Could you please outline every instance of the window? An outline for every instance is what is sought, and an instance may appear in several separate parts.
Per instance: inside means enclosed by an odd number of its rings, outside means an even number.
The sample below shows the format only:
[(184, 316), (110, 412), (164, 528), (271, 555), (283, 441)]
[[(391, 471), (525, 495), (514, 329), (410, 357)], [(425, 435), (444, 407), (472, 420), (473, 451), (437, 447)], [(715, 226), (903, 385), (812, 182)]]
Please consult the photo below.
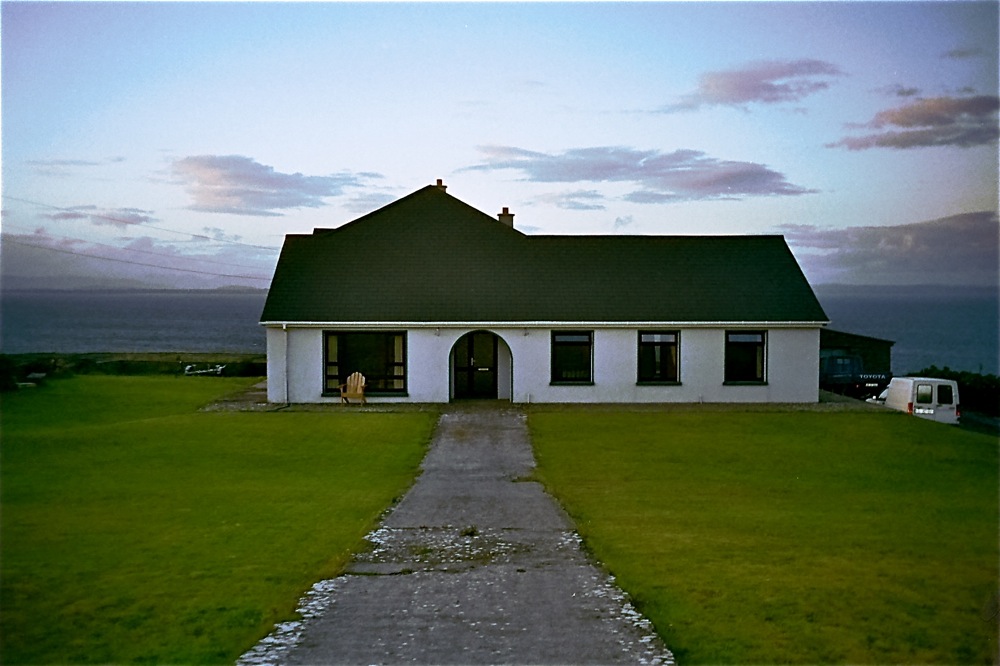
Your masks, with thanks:
[(638, 371), (637, 382), (642, 383), (676, 383), (678, 379), (678, 340), (679, 334), (675, 332), (644, 332), (640, 331), (638, 345)]
[(917, 384), (917, 404), (933, 404), (933, 387), (929, 384)]
[(572, 331), (570, 332), (552, 332), (552, 343), (551, 378), (552, 383), (568, 383), (587, 384), (592, 383), (592, 357), (593, 333), (589, 331)]
[(725, 382), (738, 383), (765, 383), (765, 333), (760, 331), (726, 332), (725, 361)]
[(947, 384), (940, 384), (938, 387), (938, 403), (944, 405), (949, 405), (954, 403), (953, 387)]
[(348, 375), (359, 371), (366, 377), (366, 391), (372, 393), (406, 393), (406, 336), (404, 332), (325, 332), (325, 375), (324, 394), (336, 394), (340, 385), (346, 383)]

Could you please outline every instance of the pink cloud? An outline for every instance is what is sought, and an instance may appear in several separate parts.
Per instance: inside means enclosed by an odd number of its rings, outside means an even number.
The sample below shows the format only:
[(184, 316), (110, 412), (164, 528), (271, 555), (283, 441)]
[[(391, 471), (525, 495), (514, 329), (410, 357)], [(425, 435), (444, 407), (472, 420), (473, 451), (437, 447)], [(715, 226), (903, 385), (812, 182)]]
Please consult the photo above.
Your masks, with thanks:
[(144, 224), (156, 220), (151, 211), (133, 208), (101, 209), (91, 205), (63, 209), (56, 213), (42, 215), (42, 217), (56, 221), (88, 220), (92, 224), (99, 226), (113, 226), (125, 230), (129, 225)]
[(369, 178), (378, 177), (377, 174), (361, 174), (344, 173), (326, 176), (308, 176), (301, 173), (282, 173), (267, 165), (261, 164), (246, 156), (234, 155), (201, 155), (185, 157), (174, 162), (173, 169), (193, 199), (190, 209), (208, 212), (263, 216), (277, 216), (282, 209), (305, 207), (319, 207), (325, 205), (324, 198), (341, 195), (347, 187), (362, 185)]
[[(785, 176), (762, 164), (718, 159), (696, 150), (679, 150), (668, 153), (624, 147), (591, 147), (571, 149), (558, 154), (541, 153), (510, 146), (491, 146), (479, 148), (485, 155), (485, 162), (465, 170), (491, 170), (510, 169), (520, 171), (528, 181), (573, 183), (582, 182), (632, 182), (639, 188), (623, 198), (636, 203), (660, 203), (672, 201), (730, 198), (738, 199), (749, 196), (798, 195), (815, 192), (788, 182)], [(592, 190), (585, 197), (576, 192), (573, 196), (551, 195), (554, 204), (575, 207), (599, 204)]]
[(1000, 266), (1000, 225), (995, 210), (955, 215), (930, 221), (892, 226), (861, 226), (838, 229), (821, 228), (811, 225), (784, 225), (779, 227), (808, 273), (820, 282), (839, 282), (880, 284), (925, 283), (932, 282), (944, 284), (995, 284)]
[(578, 190), (566, 192), (542, 194), (535, 198), (536, 201), (564, 209), (573, 210), (601, 210), (605, 209), (604, 200), (604, 196), (595, 190)]
[(771, 104), (799, 101), (830, 86), (829, 78), (843, 75), (839, 68), (828, 62), (812, 59), (801, 59), (788, 61), (757, 61), (737, 69), (706, 72), (700, 76), (698, 90), (683, 97), (679, 103), (667, 107), (662, 111), (669, 112), (694, 110), (704, 106), (735, 106), (742, 107), (752, 103)]
[(939, 146), (971, 147), (993, 143), (1000, 137), (1000, 129), (997, 124), (997, 114), (1000, 107), (1000, 98), (989, 94), (967, 97), (943, 97), (919, 99), (904, 105), (878, 112), (871, 120), (860, 127), (879, 131), (862, 136), (846, 137), (835, 143), (827, 144), (827, 147), (844, 147), (850, 150), (861, 150), (873, 148), (891, 148), (902, 149)]

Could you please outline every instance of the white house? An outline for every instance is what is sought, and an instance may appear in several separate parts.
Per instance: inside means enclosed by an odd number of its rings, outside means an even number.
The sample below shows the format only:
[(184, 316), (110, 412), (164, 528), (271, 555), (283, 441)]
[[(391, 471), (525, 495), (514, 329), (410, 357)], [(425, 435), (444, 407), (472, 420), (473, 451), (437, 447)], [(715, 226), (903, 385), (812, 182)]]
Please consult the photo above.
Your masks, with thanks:
[(340, 400), (338, 387), (356, 370), (365, 374), (370, 402), (444, 402), (468, 398), (531, 402), (817, 402), (818, 394), (819, 330), (829, 321), (782, 236), (528, 236), (513, 228), (513, 214), (486, 215), (449, 195), (439, 181), (341, 227), (286, 237), (261, 319), (267, 331), (268, 399), (273, 402), (312, 403)]

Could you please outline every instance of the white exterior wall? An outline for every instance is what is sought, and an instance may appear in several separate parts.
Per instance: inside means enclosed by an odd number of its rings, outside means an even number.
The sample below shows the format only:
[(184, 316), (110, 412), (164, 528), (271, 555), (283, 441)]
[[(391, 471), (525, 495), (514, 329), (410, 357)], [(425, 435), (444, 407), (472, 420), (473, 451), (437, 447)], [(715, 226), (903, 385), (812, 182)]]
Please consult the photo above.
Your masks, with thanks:
[(286, 363), (285, 342), (287, 331), (280, 328), (266, 327), (267, 389), (267, 398), (269, 402), (278, 403), (288, 403), (286, 392)]
[(267, 334), (268, 376), (268, 401), (282, 403), (321, 402), (328, 400), (322, 397), (323, 368), (322, 329), (316, 329), (287, 327), (287, 330), (268, 328)]
[[(498, 397), (518, 403), (539, 402), (621, 402), (625, 403), (664, 402), (812, 402), (818, 401), (819, 328), (767, 328), (765, 385), (724, 385), (725, 328), (668, 328), (680, 331), (679, 385), (641, 386), (636, 384), (638, 328), (584, 328), (572, 330), (594, 330), (593, 365), (593, 384), (584, 386), (550, 385), (551, 330), (539, 328), (503, 328), (481, 329), (451, 327), (407, 329), (407, 397), (370, 397), (371, 402), (448, 402), (452, 396), (451, 351), (458, 338), (473, 330), (488, 330), (500, 336), (498, 351)], [(323, 397), (323, 328), (288, 328), (287, 333), (280, 328), (267, 328), (269, 402), (337, 402), (337, 397)], [(285, 368), (289, 387), (285, 396)], [(329, 329), (346, 330), (337, 325)]]
[(523, 360), (514, 342), (510, 345), (515, 359), (514, 402), (622, 402), (627, 403), (690, 402), (818, 402), (819, 329), (768, 329), (766, 348), (767, 382), (763, 385), (724, 385), (725, 329), (695, 328), (681, 330), (679, 345), (679, 385), (636, 385), (638, 329), (594, 329), (593, 366), (593, 385), (583, 386), (550, 385), (551, 334), (550, 330), (532, 330), (520, 351), (528, 357)]
[(769, 348), (774, 345), (774, 356), (769, 365), (769, 385), (771, 389), (768, 400), (772, 402), (818, 402), (819, 398), (818, 380), (819, 374), (819, 329), (776, 329), (769, 332)]

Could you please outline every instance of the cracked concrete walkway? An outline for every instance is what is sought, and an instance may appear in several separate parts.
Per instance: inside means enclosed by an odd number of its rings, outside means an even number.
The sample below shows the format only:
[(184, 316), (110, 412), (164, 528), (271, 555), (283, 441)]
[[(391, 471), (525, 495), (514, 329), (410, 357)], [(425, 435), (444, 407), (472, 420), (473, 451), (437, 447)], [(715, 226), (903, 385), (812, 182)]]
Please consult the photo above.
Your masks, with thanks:
[(673, 657), (655, 634), (650, 623), (637, 613), (608, 575), (586, 557), (569, 518), (538, 483), (525, 480), (535, 467), (524, 415), (515, 408), (453, 408), (441, 416), (417, 483), (369, 538), (374, 550), (357, 556), (343, 576), (317, 584), (302, 602), (303, 621), (284, 624), (241, 658), (239, 664), (396, 664), (673, 664)]

